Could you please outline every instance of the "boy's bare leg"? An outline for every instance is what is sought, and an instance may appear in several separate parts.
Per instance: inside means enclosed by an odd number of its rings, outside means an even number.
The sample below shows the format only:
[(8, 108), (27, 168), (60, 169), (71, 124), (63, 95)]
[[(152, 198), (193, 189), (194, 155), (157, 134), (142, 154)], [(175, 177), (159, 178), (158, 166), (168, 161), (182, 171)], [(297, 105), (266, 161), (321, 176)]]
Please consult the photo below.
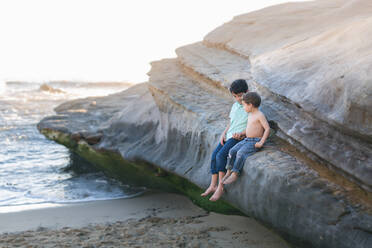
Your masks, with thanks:
[(204, 197), (210, 194), (211, 193), (215, 192), (217, 188), (218, 175), (216, 174), (212, 174), (210, 186), (206, 189), (204, 193), (203, 193), (200, 195)]
[(223, 181), (222, 181), (225, 176), (225, 172), (221, 171), (219, 173), (219, 181), (218, 186), (215, 192), (209, 200), (214, 201), (216, 201), (222, 196), (224, 189)]
[(219, 181), (223, 183), (231, 174), (231, 170), (229, 169), (228, 169), (226, 174), (225, 175), (222, 179), (222, 180)]
[(217, 189), (216, 188), (215, 192), (210, 199), (212, 201), (217, 201), (222, 195), (224, 190), (223, 179), (224, 177), (225, 179), (225, 172), (221, 171), (219, 173), (219, 181)]
[(230, 176), (225, 180), (224, 180), (223, 184), (230, 184), (236, 181), (238, 177), (238, 173), (234, 172), (232, 172)]
[(219, 175), (218, 179), (219, 177), (219, 183), (221, 183), (225, 175), (225, 172), (221, 171), (220, 170), (218, 175)]
[(216, 190), (212, 196), (209, 200), (212, 201), (217, 201), (223, 194), (224, 190), (224, 186), (222, 182), (221, 181), (218, 185), (218, 186)]

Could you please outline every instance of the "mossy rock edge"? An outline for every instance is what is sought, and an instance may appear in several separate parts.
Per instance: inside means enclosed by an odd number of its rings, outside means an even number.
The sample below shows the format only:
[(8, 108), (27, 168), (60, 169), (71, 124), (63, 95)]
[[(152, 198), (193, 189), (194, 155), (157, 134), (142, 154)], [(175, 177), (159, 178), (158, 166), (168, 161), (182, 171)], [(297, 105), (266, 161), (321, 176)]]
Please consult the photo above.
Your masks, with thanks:
[(86, 160), (109, 176), (114, 178), (120, 181), (134, 185), (143, 186), (155, 189), (159, 189), (168, 192), (180, 193), (185, 195), (191, 199), (193, 203), (201, 207), (206, 210), (224, 214), (244, 215), (242, 212), (225, 201), (221, 200), (214, 202), (209, 201), (208, 197), (200, 197), (203, 190), (193, 183), (182, 177), (170, 172), (166, 171), (159, 167), (143, 161), (126, 161), (118, 152), (106, 150), (96, 150), (83, 140), (76, 141), (72, 139), (70, 135), (58, 131), (46, 129), (42, 129), (41, 133), (50, 139), (69, 148), (70, 150)]

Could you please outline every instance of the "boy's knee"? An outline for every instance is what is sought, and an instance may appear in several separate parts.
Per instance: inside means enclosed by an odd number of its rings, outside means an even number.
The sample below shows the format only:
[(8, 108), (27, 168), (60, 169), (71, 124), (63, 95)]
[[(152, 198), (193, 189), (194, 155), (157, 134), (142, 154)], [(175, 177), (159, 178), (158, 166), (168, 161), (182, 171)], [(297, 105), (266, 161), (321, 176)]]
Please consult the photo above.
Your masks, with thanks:
[(241, 150), (237, 152), (236, 157), (239, 158), (243, 157), (245, 154), (245, 152)]
[(215, 163), (216, 161), (216, 156), (212, 156), (211, 159), (211, 163)]
[(237, 151), (233, 149), (231, 149), (228, 154), (229, 154), (229, 157), (231, 157), (237, 154)]
[(215, 151), (212, 153), (211, 160), (215, 160), (218, 153), (219, 152)]
[(216, 154), (216, 159), (218, 160), (222, 160), (227, 158), (228, 154), (221, 152), (220, 152)]

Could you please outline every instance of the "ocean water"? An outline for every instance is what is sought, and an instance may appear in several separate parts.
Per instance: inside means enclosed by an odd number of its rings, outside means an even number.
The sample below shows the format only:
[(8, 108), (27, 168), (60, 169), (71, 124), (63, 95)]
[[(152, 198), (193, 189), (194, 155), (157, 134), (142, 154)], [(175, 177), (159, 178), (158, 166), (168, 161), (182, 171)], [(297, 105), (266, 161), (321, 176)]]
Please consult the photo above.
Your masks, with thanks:
[(145, 188), (138, 188), (127, 185), (106, 177), (103, 173), (96, 170), (90, 165), (75, 155), (70, 153), (65, 147), (47, 139), (37, 131), (36, 125), (43, 117), (54, 114), (53, 109), (64, 101), (91, 96), (101, 96), (124, 90), (129, 85), (118, 83), (84, 83), (62, 82), (51, 82), (46, 85), (41, 83), (9, 82), (0, 82), (0, 212), (7, 212), (17, 209), (21, 210), (42, 207), (57, 204), (132, 197), (143, 193)]

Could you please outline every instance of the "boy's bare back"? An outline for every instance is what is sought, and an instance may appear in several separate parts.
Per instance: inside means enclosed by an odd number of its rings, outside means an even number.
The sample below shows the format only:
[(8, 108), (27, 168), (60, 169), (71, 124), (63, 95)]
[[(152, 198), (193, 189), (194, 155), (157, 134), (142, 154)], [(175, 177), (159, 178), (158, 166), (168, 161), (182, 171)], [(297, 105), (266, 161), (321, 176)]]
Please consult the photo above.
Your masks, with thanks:
[(269, 125), (263, 113), (257, 109), (257, 110), (253, 112), (249, 115), (246, 130), (246, 137), (251, 138), (261, 138), (263, 135), (266, 128), (269, 128)]

